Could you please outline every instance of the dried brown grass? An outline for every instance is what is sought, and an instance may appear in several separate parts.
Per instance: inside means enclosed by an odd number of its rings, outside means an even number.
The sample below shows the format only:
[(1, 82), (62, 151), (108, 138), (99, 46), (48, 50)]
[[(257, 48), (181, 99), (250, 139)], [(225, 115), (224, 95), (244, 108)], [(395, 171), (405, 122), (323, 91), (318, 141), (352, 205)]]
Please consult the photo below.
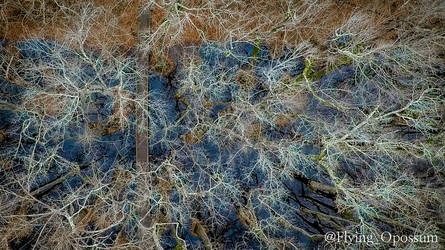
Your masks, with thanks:
[[(325, 45), (326, 40), (354, 14), (361, 13), (367, 16), (379, 35), (375, 39), (380, 41), (393, 42), (398, 38), (398, 29), (402, 27), (409, 29), (426, 7), (426, 1), (378, 1), (356, 0), (340, 1), (336, 0), (326, 1), (295, 1), (291, 2), (283, 0), (267, 1), (204, 1), (190, 0), (181, 2), (178, 6), (160, 1), (151, 7), (151, 29), (156, 30), (165, 22), (170, 22), (168, 29), (161, 33), (156, 42), (171, 46), (178, 45), (196, 44), (205, 41), (219, 41), (224, 42), (230, 39), (254, 41), (259, 38), (269, 42), (273, 50), (278, 50), (286, 45), (308, 40), (319, 46)], [(2, 4), (0, 36), (7, 40), (16, 41), (27, 38), (40, 38), (60, 40), (65, 39), (69, 29), (73, 27), (73, 14), (49, 0), (45, 0), (43, 4), (30, 4), (35, 1), (18, 0), (20, 1), (6, 1)], [(87, 3), (103, 11), (94, 18), (87, 41), (92, 45), (109, 47), (118, 46), (128, 49), (135, 46), (137, 39), (137, 25), (138, 9), (147, 1), (129, 0), (82, 0), (78, 1), (63, 1), (64, 5), (75, 12)], [(431, 28), (443, 26), (443, 16), (438, 15), (427, 17), (423, 14), (422, 27)], [(165, 34), (178, 34), (165, 37)]]
[(8, 0), (1, 4), (0, 21), (0, 37), (11, 42), (27, 39), (35, 38), (61, 41), (65, 41), (70, 34), (70, 31), (76, 29), (77, 14), (81, 14), (81, 8), (90, 4), (90, 8), (99, 10), (99, 14), (90, 21), (89, 33), (86, 42), (89, 46), (101, 48), (112, 48), (119, 47), (125, 50), (135, 47), (137, 31), (137, 20), (139, 4), (139, 0), (95, 0), (63, 1), (63, 6), (58, 6), (54, 1), (46, 0), (41, 3), (37, 1), (17, 0)]
[(437, 11), (431, 10), (428, 6), (438, 5), (437, 1), (414, 1), (398, 0), (394, 1), (364, 0), (294, 1), (280, 0), (268, 1), (264, 0), (254, 1), (206, 1), (190, 0), (178, 2), (131, 0), (95, 0), (63, 1), (64, 6), (73, 11), (68, 11), (50, 0), (46, 0), (41, 4), (32, 5), (33, 1), (20, 0), (16, 1), (9, 0), (1, 4), (0, 21), (0, 36), (7, 40), (14, 41), (30, 38), (39, 38), (62, 41), (69, 40), (79, 20), (73, 13), (80, 13), (87, 3), (99, 13), (88, 22), (88, 33), (85, 41), (87, 45), (105, 50), (118, 48), (125, 51), (135, 47), (138, 42), (138, 10), (144, 6), (150, 8), (150, 42), (142, 46), (148, 47), (152, 55), (150, 62), (154, 70), (164, 75), (174, 70), (174, 63), (168, 55), (169, 49), (175, 46), (184, 47), (210, 41), (224, 42), (237, 40), (254, 42), (259, 40), (269, 44), (272, 55), (281, 55), (283, 48), (296, 45), (307, 40), (317, 50), (318, 58), (325, 58), (328, 42), (338, 28), (342, 27), (354, 16), (361, 15), (366, 25), (361, 24), (361, 29), (369, 29), (368, 43), (374, 46), (396, 42), (402, 37), (418, 28), (439, 29), (444, 26), (444, 15)]

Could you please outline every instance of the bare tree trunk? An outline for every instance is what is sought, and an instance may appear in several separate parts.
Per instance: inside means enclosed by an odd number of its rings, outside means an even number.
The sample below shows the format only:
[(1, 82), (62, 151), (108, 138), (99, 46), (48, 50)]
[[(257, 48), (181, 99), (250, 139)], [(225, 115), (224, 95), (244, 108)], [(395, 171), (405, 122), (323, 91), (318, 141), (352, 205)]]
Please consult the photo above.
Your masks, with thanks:
[[(136, 99), (141, 100), (143, 105), (136, 105), (136, 164), (141, 167), (148, 167), (149, 157), (149, 119), (148, 115), (149, 85), (149, 56), (138, 50), (137, 58), (138, 56), (138, 66), (141, 70), (141, 75), (136, 87)], [(139, 42), (141, 42), (141, 34), (146, 31), (150, 28), (150, 16), (149, 11), (147, 8), (139, 17)]]

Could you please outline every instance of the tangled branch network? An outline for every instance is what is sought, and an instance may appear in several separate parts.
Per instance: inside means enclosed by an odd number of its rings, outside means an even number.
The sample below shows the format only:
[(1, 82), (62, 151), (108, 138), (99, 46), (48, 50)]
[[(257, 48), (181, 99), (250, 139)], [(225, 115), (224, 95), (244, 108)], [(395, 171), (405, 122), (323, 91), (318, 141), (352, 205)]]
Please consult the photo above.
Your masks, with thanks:
[[(443, 202), (445, 155), (444, 147), (445, 83), (443, 62), (444, 30), (435, 26), (423, 26), (427, 20), (443, 20), (444, 3), (430, 1), (437, 11), (421, 8), (417, 14), (407, 10), (416, 1), (402, 1), (398, 15), (407, 31), (397, 27), (397, 37), (392, 43), (382, 42), (380, 34), (388, 24), (375, 21), (385, 10), (369, 4), (362, 8), (354, 1), (289, 1), (246, 3), (235, 1), (137, 1), (123, 0), (83, 5), (69, 1), (46, 1), (2, 2), (1, 20), (16, 21), (8, 14), (21, 9), (22, 21), (41, 22), (50, 27), (57, 20), (64, 20), (63, 32), (56, 28), (50, 40), (40, 32), (17, 40), (5, 30), (0, 48), (0, 249), (265, 249), (364, 248), (363, 242), (341, 241), (325, 242), (327, 232), (353, 232), (358, 235), (381, 235), (385, 232), (402, 235), (433, 235), (444, 239)], [(125, 16), (133, 9), (151, 10), (150, 30), (138, 35), (138, 40), (132, 40), (132, 32), (117, 31), (138, 17)], [(136, 133), (144, 130), (149, 134), (149, 163), (144, 167), (136, 163)], [(372, 245), (377, 249), (439, 247), (441, 242), (382, 242)], [(136, 86), (148, 78), (149, 93), (141, 97)], [(139, 127), (137, 109), (150, 119), (147, 127)], [(328, 14), (337, 10), (340, 4), (346, 14), (344, 20)], [(141, 54), (149, 59), (145, 69), (137, 63)], [(117, 39), (128, 39), (116, 46)]]

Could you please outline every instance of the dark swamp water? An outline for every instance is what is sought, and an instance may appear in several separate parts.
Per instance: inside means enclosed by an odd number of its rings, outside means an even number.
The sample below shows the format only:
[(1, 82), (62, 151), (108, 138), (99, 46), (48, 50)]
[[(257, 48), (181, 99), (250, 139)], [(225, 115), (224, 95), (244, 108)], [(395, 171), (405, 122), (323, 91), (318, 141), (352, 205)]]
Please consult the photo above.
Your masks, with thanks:
[[(205, 44), (196, 53), (201, 61), (200, 72), (204, 72), (202, 76), (198, 76), (207, 103), (205, 108), (196, 99), (196, 92), (186, 88), (181, 81), (187, 73), (179, 61), (175, 70), (166, 77), (151, 72), (149, 79), (150, 89), (150, 161), (156, 167), (168, 159), (181, 169), (174, 173), (174, 183), (169, 193), (172, 222), (180, 222), (179, 237), (185, 240), (191, 250), (204, 247), (203, 240), (191, 232), (192, 218), (197, 218), (207, 224), (209, 238), (214, 239), (228, 249), (239, 247), (255, 249), (260, 247), (258, 240), (253, 237), (239, 217), (239, 206), (247, 205), (247, 194), (251, 195), (249, 203), (255, 210), (255, 215), (264, 231), (277, 238), (286, 238), (310, 248), (318, 244), (297, 231), (283, 227), (272, 228), (274, 214), (261, 203), (261, 194), (251, 190), (266, 189), (267, 197), (274, 197), (273, 189), (284, 190), (270, 203), (274, 212), (285, 215), (288, 221), (312, 234), (322, 234), (335, 228), (310, 213), (301, 212), (301, 207), (333, 216), (337, 215), (333, 197), (312, 192), (307, 185), (307, 179), (297, 175), (271, 176), (266, 164), (285, 164), (278, 151), (246, 144), (239, 140), (229, 138), (220, 130), (203, 126), (198, 140), (192, 142), (184, 138), (202, 124), (224, 124), (225, 114), (242, 101), (238, 98), (240, 92), (247, 93), (248, 101), (253, 105), (270, 97), (269, 89), (263, 84), (268, 76), (263, 73), (287, 60), (289, 65), (273, 76), (279, 78), (286, 74), (297, 78), (305, 68), (304, 58), (289, 58), (286, 53), (280, 58), (273, 60), (265, 46), (258, 49), (248, 43), (238, 43), (227, 49), (215, 44)], [(96, 90), (87, 95), (88, 109), (80, 115), (70, 117), (60, 122), (52, 117), (45, 117), (43, 122), (31, 114), (7, 109), (0, 110), (0, 129), (5, 135), (0, 144), (0, 156), (13, 162), (11, 169), (0, 171), (0, 185), (11, 192), (18, 191), (21, 187), (10, 180), (12, 171), (16, 177), (32, 173), (28, 188), (31, 192), (38, 191), (34, 197), (44, 202), (52, 202), (63, 198), (81, 187), (85, 189), (85, 179), (99, 175), (104, 184), (111, 183), (117, 167), (135, 172), (135, 118), (133, 113), (129, 114), (126, 129), (100, 134), (86, 144), (83, 136), (93, 124), (106, 124), (112, 115), (116, 100), (105, 91)], [(325, 184), (331, 184), (318, 169), (316, 161), (307, 160), (320, 154), (321, 148), (317, 139), (322, 132), (306, 120), (296, 117), (282, 127), (264, 123), (258, 133), (272, 142), (291, 139), (298, 132), (305, 140), (288, 145), (294, 153), (287, 156), (293, 167), (303, 174)], [(29, 72), (25, 70), (21, 73), (27, 82), (34, 84), (33, 88), (21, 87), (0, 76), (0, 101), (14, 105), (20, 105), (24, 97), (45, 89), (45, 79), (37, 71)], [(117, 233), (123, 230), (129, 234), (137, 230), (137, 215), (131, 211), (132, 201), (136, 199), (138, 183), (134, 180), (126, 184), (126, 188), (117, 199), (121, 201), (126, 220), (106, 231), (109, 245), (116, 239)], [(15, 44), (24, 60), (34, 61), (38, 60), (43, 64), (57, 66), (60, 62), (55, 61), (51, 54), (57, 44), (51, 42), (30, 40)], [(86, 83), (95, 81), (101, 73), (89, 65), (76, 62), (77, 55), (63, 48), (61, 53), (79, 66), (75, 71), (59, 71), (60, 75), (67, 74), (79, 88), (84, 88)], [(312, 116), (331, 124), (341, 117), (339, 111), (320, 102), (314, 96), (309, 96), (304, 111), (307, 116)], [(328, 89), (336, 84), (354, 78), (356, 67), (347, 64), (317, 79), (317, 86)], [(370, 84), (361, 89), (351, 89), (352, 94), (338, 93), (338, 97), (348, 100), (355, 105), (373, 106), (377, 90)], [(232, 81), (219, 86), (217, 76), (223, 74), (230, 79), (240, 71), (251, 67), (257, 80), (255, 84), (247, 90)], [(125, 90), (134, 93), (137, 77), (133, 73), (135, 65), (129, 64), (125, 72), (128, 76), (123, 85)], [(11, 242), (16, 247), (31, 246), (42, 228), (39, 224), (29, 236)], [(109, 70), (101, 77), (106, 85), (102, 89), (113, 88), (120, 82), (118, 73)], [(173, 248), (179, 244), (168, 228), (162, 235), (162, 246), (167, 249)], [(184, 197), (184, 190), (189, 193), (201, 193), (211, 189), (211, 195), (207, 194), (192, 200)], [(153, 215), (160, 207), (160, 195), (151, 198)], [(39, 130), (42, 123), (52, 127), (40, 139)], [(46, 164), (37, 164), (39, 171), (27, 169), (33, 161)], [(79, 171), (69, 175), (73, 164), (79, 166)], [(306, 155), (305, 161), (299, 158), (292, 159), (292, 155)], [(279, 112), (287, 108), (276, 105), (275, 109)], [(164, 170), (156, 170), (152, 174), (165, 174)], [(249, 66), (252, 57), (256, 57), (254, 66)], [(40, 190), (54, 181), (58, 182), (46, 189)], [(98, 226), (91, 223), (89, 227), (93, 230)], [(57, 160), (45, 162), (49, 157)], [(74, 108), (73, 113), (80, 112)]]

